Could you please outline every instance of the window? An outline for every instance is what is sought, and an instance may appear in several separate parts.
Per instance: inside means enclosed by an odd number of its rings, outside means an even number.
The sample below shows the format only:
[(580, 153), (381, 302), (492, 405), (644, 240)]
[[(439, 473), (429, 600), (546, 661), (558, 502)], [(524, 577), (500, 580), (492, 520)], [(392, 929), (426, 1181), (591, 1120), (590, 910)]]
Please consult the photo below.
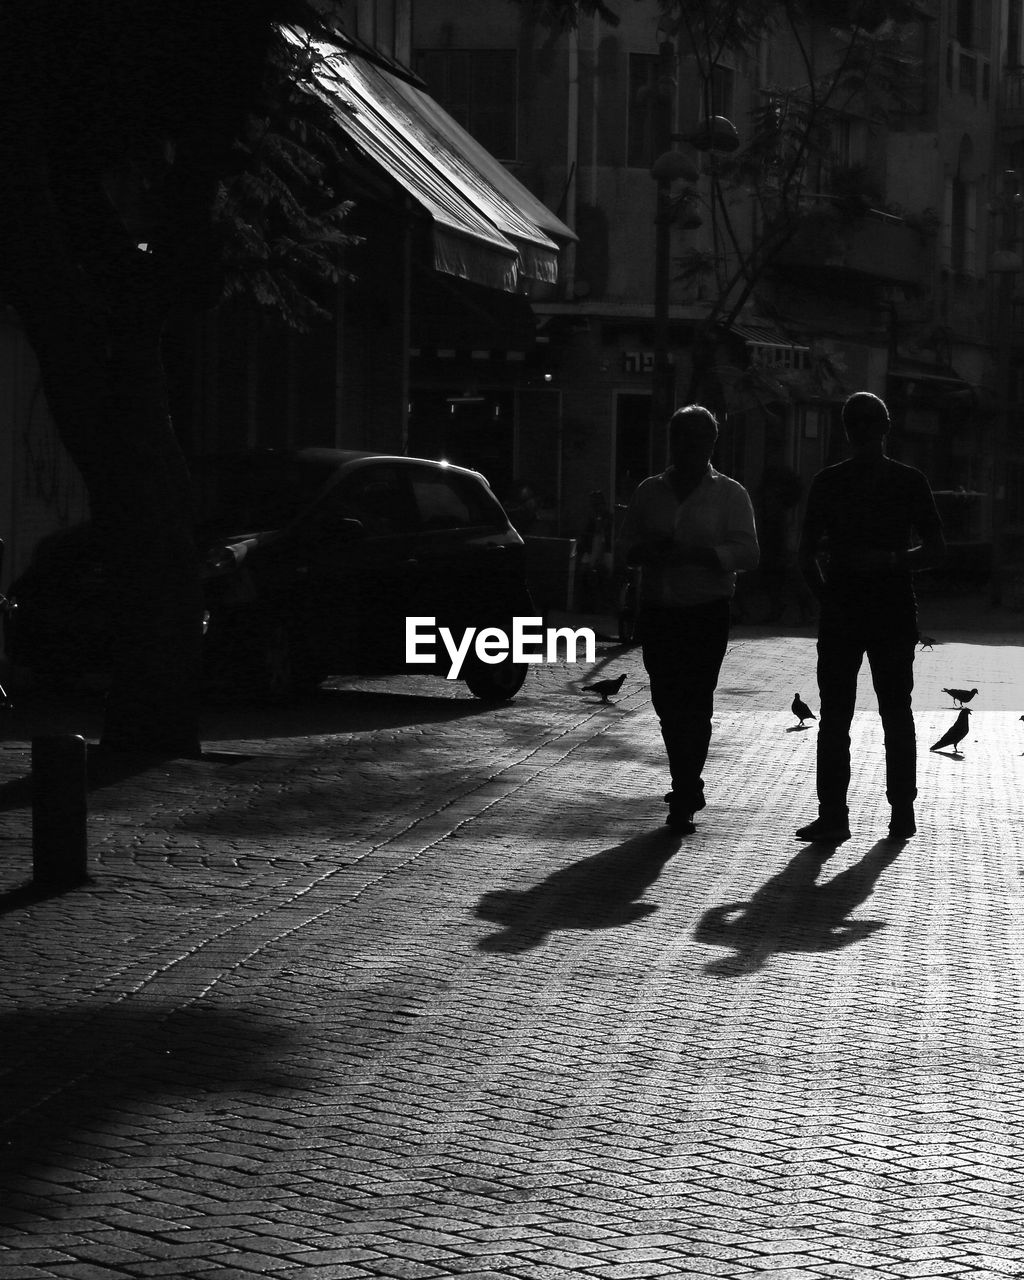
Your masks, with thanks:
[(863, 121), (849, 117), (840, 117), (832, 123), (830, 133), (830, 155), (832, 167), (839, 169), (850, 169), (864, 164), (866, 128)]
[(329, 494), (321, 508), (325, 518), (336, 514), (358, 519), (362, 522), (367, 533), (372, 536), (384, 536), (413, 531), (416, 524), (410, 493), (403, 477), (398, 468), (386, 465), (371, 464), (357, 469), (343, 479)]
[(1022, 0), (1009, 0), (1007, 19), (1006, 52), (1005, 64), (1008, 68), (1018, 68), (1021, 64)]
[(716, 65), (712, 68), (710, 80), (710, 114), (723, 116), (731, 120), (734, 112), (734, 93), (735, 73), (731, 67)]
[(957, 42), (964, 48), (972, 48), (974, 44), (974, 0), (955, 0), (955, 29)]
[(961, 92), (965, 93), (976, 99), (977, 95), (977, 61), (973, 54), (960, 53), (959, 62), (959, 85)]
[(517, 133), (517, 54), (513, 50), (463, 49), (417, 50), (414, 68), (427, 85), (431, 94), (478, 142), (500, 160), (512, 161), (518, 158)]
[(478, 483), (455, 473), (444, 474), (435, 469), (411, 469), (413, 494), (417, 508), (420, 528), (435, 531), (485, 526), (504, 527), (501, 511)]
[(975, 270), (976, 208), (976, 192), (974, 184), (965, 181), (959, 176), (952, 181), (951, 200), (951, 267), (956, 273), (973, 274)]
[(627, 119), (627, 163), (628, 167), (647, 168), (670, 144), (673, 91), (672, 68), (664, 54), (629, 54), (629, 95)]

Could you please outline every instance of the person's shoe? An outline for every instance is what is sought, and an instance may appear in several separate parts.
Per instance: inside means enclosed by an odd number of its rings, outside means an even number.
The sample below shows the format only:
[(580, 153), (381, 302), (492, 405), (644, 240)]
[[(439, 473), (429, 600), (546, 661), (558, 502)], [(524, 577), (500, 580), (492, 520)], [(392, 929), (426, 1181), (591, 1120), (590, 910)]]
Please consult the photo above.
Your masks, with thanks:
[(905, 840), (913, 837), (917, 831), (913, 804), (898, 804), (892, 806), (889, 828), (889, 838), (895, 840)]
[(795, 837), (800, 840), (815, 842), (835, 844), (842, 843), (850, 838), (851, 833), (847, 822), (819, 817), (796, 831)]
[[(669, 812), (664, 824), (676, 834), (686, 835), (693, 834), (696, 830), (693, 810), (683, 807), (679, 798), (675, 796), (673, 792), (668, 792), (664, 798), (669, 807)], [(702, 803), (699, 807), (704, 807)]]

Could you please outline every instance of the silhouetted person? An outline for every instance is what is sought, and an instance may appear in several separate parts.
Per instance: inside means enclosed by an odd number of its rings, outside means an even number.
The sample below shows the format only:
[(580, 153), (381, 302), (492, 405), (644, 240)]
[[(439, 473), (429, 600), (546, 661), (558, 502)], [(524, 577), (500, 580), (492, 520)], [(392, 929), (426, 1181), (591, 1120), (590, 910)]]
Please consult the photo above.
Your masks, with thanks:
[(817, 883), (823, 860), (810, 849), (802, 849), (781, 872), (770, 879), (747, 900), (723, 904), (704, 912), (695, 930), (695, 940), (703, 944), (732, 947), (736, 955), (708, 964), (707, 971), (722, 976), (736, 976), (760, 969), (773, 953), (836, 950), (862, 940), (884, 926), (879, 920), (849, 919), (856, 908), (868, 900), (884, 870), (897, 858), (899, 850), (888, 842), (879, 842), (858, 862), (822, 885)]
[(737, 572), (757, 568), (759, 553), (751, 500), (744, 486), (713, 469), (710, 461), (719, 433), (714, 414), (695, 404), (675, 411), (669, 423), (669, 468), (642, 481), (633, 495), (617, 542), (627, 563), (642, 566), (639, 624), (643, 660), (668, 757), (672, 783), (667, 824), (681, 835), (694, 832), (694, 814), (705, 807), (703, 771), (710, 743), (714, 695), (727, 644)]
[(500, 924), (501, 930), (480, 940), (479, 949), (494, 952), (521, 952), (539, 945), (555, 930), (616, 928), (635, 923), (658, 910), (657, 905), (642, 900), (660, 874), (666, 862), (679, 847), (677, 836), (663, 827), (648, 832), (555, 871), (542, 882), (526, 890), (494, 890), (483, 893), (476, 908), (477, 917)]
[(595, 490), (590, 494), (591, 512), (579, 545), (582, 569), (581, 580), (582, 594), (587, 605), (594, 608), (601, 608), (607, 603), (608, 587), (611, 575), (613, 524), (613, 516), (606, 497), (603, 491)]
[[(857, 392), (844, 402), (842, 418), (852, 457), (817, 474), (809, 490), (798, 555), (800, 567), (820, 603), (817, 673), (820, 700), (816, 771), (819, 817), (795, 833), (802, 840), (840, 841), (849, 837), (850, 728), (854, 712), (859, 668), (866, 653), (884, 732), (887, 797), (891, 806), (889, 837), (903, 840), (915, 834), (916, 740), (912, 708), (913, 664), (918, 636), (917, 609), (911, 574), (939, 563), (946, 551), (941, 523), (927, 479), (920, 471), (890, 459), (884, 451), (890, 422), (885, 402), (869, 392)], [(912, 534), (921, 541), (912, 547)]]

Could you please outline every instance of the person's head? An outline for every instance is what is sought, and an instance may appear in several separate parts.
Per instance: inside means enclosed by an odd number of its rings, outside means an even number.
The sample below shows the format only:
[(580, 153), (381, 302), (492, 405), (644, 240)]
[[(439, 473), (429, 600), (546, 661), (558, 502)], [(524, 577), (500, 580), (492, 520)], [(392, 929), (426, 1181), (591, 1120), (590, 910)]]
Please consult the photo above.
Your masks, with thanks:
[(676, 409), (669, 422), (668, 439), (670, 463), (677, 471), (690, 474), (700, 474), (706, 471), (717, 442), (718, 434), (718, 423), (713, 413), (703, 406), (695, 404)]
[(863, 391), (852, 394), (844, 403), (842, 409), (842, 422), (848, 440), (854, 451), (858, 453), (880, 451), (890, 427), (889, 413), (884, 401), (870, 392)]

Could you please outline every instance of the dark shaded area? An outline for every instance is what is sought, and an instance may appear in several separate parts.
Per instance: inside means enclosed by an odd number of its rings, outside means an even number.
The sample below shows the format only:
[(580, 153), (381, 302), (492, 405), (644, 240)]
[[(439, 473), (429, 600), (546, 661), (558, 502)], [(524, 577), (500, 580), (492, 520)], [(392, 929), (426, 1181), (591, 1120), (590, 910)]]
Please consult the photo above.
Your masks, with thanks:
[(731, 948), (733, 955), (710, 962), (705, 971), (721, 977), (741, 976), (761, 969), (774, 953), (836, 950), (859, 942), (885, 926), (884, 921), (847, 919), (850, 914), (869, 898), (884, 870), (894, 862), (903, 848), (903, 842), (882, 839), (860, 861), (822, 885), (817, 883), (824, 861), (832, 852), (828, 846), (813, 844), (804, 848), (775, 876), (768, 880), (748, 901), (728, 903), (706, 910), (695, 928), (694, 939), (702, 944)]
[[(193, 1112), (209, 1097), (210, 1140), (216, 1140), (217, 1112), (223, 1110), (225, 1135), (238, 1137), (237, 1105), (218, 1109), (217, 1094), (248, 1088), (262, 1095), (294, 1087), (294, 1081), (267, 1066), (280, 1056), (292, 1033), (271, 1016), (219, 1011), (198, 1006), (170, 1011), (153, 1005), (121, 1004), (92, 1013), (82, 1005), (55, 1010), (25, 1008), (0, 1015), (0, 1176), (4, 1189), (4, 1223), (12, 1226), (21, 1216), (30, 1221), (47, 1212), (47, 1198), (43, 1189), (52, 1160), (65, 1190), (74, 1169), (85, 1187), (119, 1155), (117, 1144), (92, 1146), (89, 1136), (124, 1111), (166, 1104)], [(141, 1138), (124, 1135), (122, 1157), (138, 1156)], [(60, 1154), (69, 1144), (75, 1144), (73, 1157)]]
[[(0, 894), (0, 915), (24, 908), (60, 895), (69, 891), (69, 887), (57, 887), (38, 885), (32, 881)], [(72, 887), (81, 887), (77, 885)]]
[[(326, 734), (408, 727), (494, 714), (496, 708), (472, 696), (461, 682), (454, 684), (438, 679), (438, 695), (402, 692), (401, 677), (395, 677), (394, 686), (383, 690), (364, 690), (326, 687), (317, 690), (288, 705), (277, 707), (243, 706), (209, 710), (204, 714), (203, 742), (228, 741), (255, 738), (298, 738)], [(517, 701), (529, 695), (528, 682)]]
[[(463, 696), (436, 696), (387, 691), (368, 691), (324, 688), (282, 707), (240, 706), (207, 711), (204, 738), (207, 743), (253, 739), (303, 738), (321, 735), (427, 725), (479, 715), (495, 715), (495, 709), (458, 688)], [(19, 701), (19, 715), (7, 717), (0, 740), (29, 742), (36, 736), (68, 733), (96, 737), (102, 718), (102, 701), (94, 695), (83, 694), (59, 699), (24, 694)], [(169, 757), (155, 753), (107, 751), (90, 742), (88, 746), (88, 786), (90, 790), (114, 785), (167, 762)], [(0, 784), (0, 812), (31, 806), (33, 781), (28, 775)], [(253, 759), (249, 754), (205, 748), (199, 757), (179, 757), (228, 765)]]
[[(349, 689), (326, 686), (279, 705), (256, 703), (206, 707), (203, 714), (203, 742), (231, 741), (252, 738), (283, 738), (399, 727), (451, 720), (467, 716), (494, 713), (495, 708), (470, 695), (462, 683), (437, 679), (438, 694), (403, 691), (401, 675), (390, 680), (386, 689)], [(6, 713), (0, 721), (0, 741), (25, 741), (42, 734), (72, 733), (95, 739), (102, 724), (103, 695), (85, 692), (69, 693), (61, 696), (21, 691), (15, 711)], [(529, 697), (529, 682), (519, 697)], [(212, 753), (204, 749), (202, 756), (207, 759)], [(115, 759), (119, 753), (110, 752), (108, 759)], [(154, 754), (150, 759), (165, 758)]]
[(567, 929), (601, 929), (619, 927), (637, 922), (657, 910), (657, 905), (638, 901), (657, 880), (666, 862), (680, 847), (681, 839), (663, 826), (556, 871), (539, 884), (525, 891), (495, 890), (483, 894), (476, 908), (477, 917), (502, 925), (501, 931), (487, 935), (477, 944), (483, 951), (517, 953), (541, 945), (551, 932)]

